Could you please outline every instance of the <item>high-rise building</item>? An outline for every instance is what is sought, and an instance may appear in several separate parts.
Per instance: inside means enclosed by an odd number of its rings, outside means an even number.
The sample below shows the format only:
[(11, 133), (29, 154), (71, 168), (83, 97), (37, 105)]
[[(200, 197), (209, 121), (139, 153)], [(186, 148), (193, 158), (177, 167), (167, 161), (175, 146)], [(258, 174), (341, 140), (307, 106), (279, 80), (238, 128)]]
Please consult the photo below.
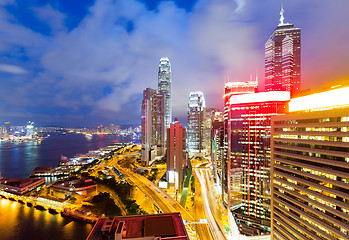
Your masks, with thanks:
[(12, 133), (11, 128), (11, 123), (9, 122), (5, 122), (4, 130), (4, 134), (6, 138), (7, 137)]
[(301, 82), (301, 28), (295, 28), (293, 24), (284, 23), (283, 9), (282, 7), (281, 14), (280, 23), (265, 44), (265, 91), (290, 91), (292, 95), (300, 90)]
[(164, 115), (164, 96), (161, 94), (157, 94), (155, 89), (148, 88), (143, 91), (142, 112), (142, 131), (141, 142), (142, 146), (141, 157), (142, 162), (144, 165), (148, 165), (149, 161), (153, 160), (155, 156), (160, 156), (164, 155), (165, 141)]
[[(215, 182), (219, 191), (222, 191), (223, 166), (224, 154), (224, 126), (223, 117), (221, 114), (221, 118), (214, 118), (214, 121), (212, 122), (211, 137), (211, 160), (213, 168), (213, 173)], [(218, 193), (221, 194), (221, 192)]]
[[(215, 117), (217, 117), (220, 113), (222, 116), (222, 113), (219, 109), (215, 108), (206, 108), (204, 109), (203, 126), (203, 152), (204, 150), (205, 154), (210, 155), (211, 153), (212, 133), (212, 125)], [(217, 113), (218, 115), (215, 114)]]
[(243, 217), (264, 225), (269, 225), (270, 221), (270, 211), (268, 206), (270, 205), (270, 145), (271, 117), (277, 115), (285, 113), (286, 101), (290, 100), (290, 93), (285, 91), (275, 91), (271, 92), (264, 92), (236, 95), (232, 95), (229, 100), (229, 105), (227, 127), (227, 176), (227, 190), (228, 201), (236, 204), (241, 202)]
[(32, 137), (34, 134), (34, 122), (29, 121), (26, 127), (26, 135), (27, 137), (32, 138)]
[[(224, 144), (224, 159), (222, 165), (222, 195), (223, 203), (227, 205), (230, 209), (231, 197), (231, 183), (232, 175), (234, 179), (239, 179), (235, 181), (240, 181), (242, 173), (242, 169), (237, 168), (242, 164), (235, 162), (232, 163), (230, 157), (228, 158), (230, 155), (230, 151), (228, 154), (228, 146), (227, 142), (228, 138), (228, 134), (227, 130), (229, 121), (228, 120), (230, 109), (230, 97), (234, 95), (249, 94), (257, 92), (258, 82), (256, 81), (248, 81), (246, 82), (229, 82), (225, 84), (224, 89), (224, 112), (223, 116), (224, 126), (224, 133), (225, 137)], [(233, 175), (232, 171), (229, 169), (234, 169)], [(227, 190), (229, 185), (229, 191)]]
[(271, 165), (272, 186), (271, 191), (271, 239), (278, 239), (349, 239), (349, 132), (349, 103), (348, 99), (349, 87), (345, 87), (296, 98), (292, 99), (289, 104), (289, 114), (272, 118)]
[(172, 122), (172, 108), (171, 87), (171, 67), (169, 59), (166, 57), (164, 57), (160, 59), (158, 76), (158, 93), (164, 95), (165, 103), (165, 111), (164, 109), (165, 115), (165, 129), (170, 127), (170, 123)]
[(175, 189), (181, 192), (182, 188), (183, 178), (183, 167), (185, 159), (186, 149), (186, 137), (185, 130), (183, 127), (183, 125), (178, 122), (170, 123), (170, 128), (167, 129), (167, 180), (170, 186), (174, 184)]
[(204, 127), (205, 105), (205, 101), (204, 96), (202, 92), (198, 91), (199, 92), (192, 92), (189, 94), (189, 98), (187, 112), (188, 127), (187, 130), (187, 149), (190, 154), (200, 154), (198, 155), (204, 154)]

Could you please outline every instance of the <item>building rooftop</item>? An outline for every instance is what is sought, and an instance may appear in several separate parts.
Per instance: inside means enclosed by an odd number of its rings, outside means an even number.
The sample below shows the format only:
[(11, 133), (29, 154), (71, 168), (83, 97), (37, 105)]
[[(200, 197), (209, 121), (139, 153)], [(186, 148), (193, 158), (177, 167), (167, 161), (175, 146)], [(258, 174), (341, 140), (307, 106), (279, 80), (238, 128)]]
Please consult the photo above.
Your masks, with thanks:
[(36, 182), (41, 181), (42, 181), (42, 179), (34, 178), (15, 178), (11, 179), (9, 178), (5, 178), (0, 180), (0, 184), (13, 187), (20, 188), (24, 188)]
[(71, 188), (75, 188), (75, 189), (79, 188), (83, 188), (96, 185), (92, 180), (93, 179), (76, 179), (78, 180), (74, 180), (68, 181), (58, 182), (52, 185), (52, 187), (65, 188), (69, 189)]
[(185, 229), (180, 213), (167, 213), (165, 214), (139, 215), (131, 216), (119, 216), (111, 218), (103, 218), (98, 221), (93, 228), (86, 240), (120, 239), (156, 239), (186, 240), (190, 240)]
[(4, 191), (12, 193), (21, 195), (33, 190), (38, 187), (44, 184), (46, 179), (42, 178), (5, 178), (0, 180), (0, 189), (3, 189)]

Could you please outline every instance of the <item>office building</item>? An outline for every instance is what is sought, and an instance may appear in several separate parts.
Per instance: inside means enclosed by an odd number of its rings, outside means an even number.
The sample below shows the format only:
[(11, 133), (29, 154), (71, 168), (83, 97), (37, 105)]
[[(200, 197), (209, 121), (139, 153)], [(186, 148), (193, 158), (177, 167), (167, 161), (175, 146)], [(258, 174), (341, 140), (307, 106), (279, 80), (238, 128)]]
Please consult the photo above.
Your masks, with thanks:
[[(286, 101), (290, 100), (290, 93), (283, 91), (275, 91), (273, 92), (264, 92), (236, 95), (232, 95), (229, 100), (229, 104), (227, 130), (227, 157), (228, 167), (227, 171), (228, 177), (228, 194), (231, 198), (227, 200), (235, 205), (242, 200), (242, 212), (243, 218), (259, 224), (270, 225), (270, 145), (271, 117), (277, 115), (285, 113)], [(242, 196), (239, 194), (241, 190)], [(238, 188), (238, 191), (233, 191)]]
[(222, 191), (223, 166), (224, 156), (224, 125), (223, 118), (217, 118), (219, 119), (215, 119), (212, 123), (211, 136), (211, 160), (213, 168), (213, 173), (215, 182), (216, 184), (220, 195)]
[[(228, 134), (227, 130), (229, 121), (228, 120), (230, 109), (230, 97), (234, 95), (249, 94), (257, 92), (258, 82), (256, 81), (247, 81), (245, 82), (229, 82), (225, 84), (224, 89), (224, 97), (223, 95), (224, 103), (224, 111), (223, 115), (224, 127), (224, 134), (225, 138), (224, 143), (224, 159), (222, 163), (222, 196), (223, 202), (230, 210), (231, 198), (231, 193), (232, 189), (239, 189), (239, 185), (233, 188), (231, 186), (231, 178), (238, 179), (233, 182), (240, 181), (242, 174), (242, 169), (236, 169), (241, 166), (241, 159), (238, 164), (238, 162), (230, 162), (233, 160), (229, 157), (231, 152), (228, 153), (228, 149), (227, 138)], [(235, 191), (235, 197), (236, 195), (238, 191)], [(237, 161), (236, 157), (233, 161)], [(233, 175), (231, 170), (231, 169), (233, 169)], [(229, 185), (229, 191), (227, 190)]]
[(272, 118), (272, 140), (271, 144), (272, 150), (271, 154), (272, 186), (271, 190), (272, 198), (271, 204), (272, 220), (272, 239), (349, 239), (349, 125), (349, 87), (343, 87), (292, 99), (289, 104), (289, 114)]
[(185, 130), (182, 124), (176, 121), (176, 122), (170, 124), (170, 128), (167, 129), (167, 181), (170, 188), (174, 186), (175, 189), (181, 192), (182, 188), (183, 178), (183, 166), (185, 165), (186, 153), (186, 141)]
[(102, 218), (97, 221), (86, 240), (112, 239), (119, 240), (125, 239), (140, 240), (189, 240), (189, 238), (182, 219), (180, 213), (164, 213), (162, 214), (143, 215), (127, 216), (119, 216), (108, 218)]
[(189, 98), (187, 112), (188, 127), (187, 130), (187, 148), (189, 153), (193, 155), (205, 155), (204, 142), (204, 127), (205, 105), (205, 101), (204, 96), (202, 92), (198, 91), (199, 92), (192, 92), (189, 94)]
[(172, 107), (171, 86), (171, 67), (169, 59), (166, 57), (164, 57), (160, 59), (158, 76), (158, 92), (164, 96), (165, 108), (164, 112), (165, 114), (165, 129), (170, 127), (170, 123), (172, 122)]
[(12, 134), (11, 127), (11, 123), (9, 122), (5, 122), (5, 123), (2, 130), (3, 136), (4, 138), (8, 138), (10, 134), (11, 135)]
[(142, 146), (141, 155), (141, 160), (144, 165), (148, 165), (149, 161), (153, 160), (156, 156), (160, 156), (164, 155), (165, 141), (164, 113), (164, 96), (161, 94), (157, 94), (155, 89), (148, 88), (143, 91), (142, 112), (142, 117), (141, 121), (142, 125), (142, 131), (141, 142)]
[(220, 115), (223, 116), (223, 114), (219, 109), (215, 108), (206, 108), (204, 109), (203, 124), (203, 149), (206, 155), (210, 155), (211, 153), (212, 133), (212, 125), (215, 118), (219, 118)]
[(284, 10), (282, 9), (280, 14), (281, 16), (279, 25), (277, 27), (265, 44), (265, 91), (290, 91), (292, 96), (297, 92), (300, 91), (301, 81), (301, 28), (295, 28), (293, 24), (284, 23), (284, 15), (283, 17)]
[(26, 137), (30, 138), (31, 139), (34, 134), (34, 122), (31, 122), (29, 121), (26, 127)]

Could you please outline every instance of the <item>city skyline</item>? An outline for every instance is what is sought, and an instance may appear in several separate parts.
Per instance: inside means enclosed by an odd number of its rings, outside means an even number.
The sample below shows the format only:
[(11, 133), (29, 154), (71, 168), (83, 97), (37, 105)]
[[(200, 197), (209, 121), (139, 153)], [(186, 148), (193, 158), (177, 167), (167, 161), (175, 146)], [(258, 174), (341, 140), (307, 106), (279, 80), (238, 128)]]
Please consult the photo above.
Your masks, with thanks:
[[(67, 1), (49, 1), (18, 3), (14, 1), (3, 1), (0, 6), (2, 12), (1, 23), (3, 36), (0, 41), (0, 75), (2, 87), (0, 91), (0, 122), (10, 121), (21, 125), (30, 120), (40, 125), (85, 126), (114, 123), (116, 124), (139, 123), (142, 92), (146, 87), (156, 88), (158, 58), (167, 56), (171, 59), (172, 69), (173, 116), (178, 117), (182, 123), (186, 113), (186, 98), (190, 91), (203, 91), (208, 106), (222, 108), (221, 97), (221, 90), (226, 80), (235, 81), (247, 81), (257, 70), (260, 83), (264, 81), (264, 43), (279, 21), (280, 1), (269, 1), (264, 3), (239, 1), (167, 1), (97, 1), (71, 4)], [(345, 65), (349, 58), (346, 54), (349, 47), (345, 40), (349, 35), (349, 31), (342, 27), (349, 17), (345, 15), (345, 9), (349, 4), (343, 0), (328, 5), (326, 1), (308, 1), (304, 3), (298, 0), (284, 2), (285, 21), (294, 24), (308, 34), (302, 35), (302, 89), (316, 88), (326, 81), (347, 77)]]

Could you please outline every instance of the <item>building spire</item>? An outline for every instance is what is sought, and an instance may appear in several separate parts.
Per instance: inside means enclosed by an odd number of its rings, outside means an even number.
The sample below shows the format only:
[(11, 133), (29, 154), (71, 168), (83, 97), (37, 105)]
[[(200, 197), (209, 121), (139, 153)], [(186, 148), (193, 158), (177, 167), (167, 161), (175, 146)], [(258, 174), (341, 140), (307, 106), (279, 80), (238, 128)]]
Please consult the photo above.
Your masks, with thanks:
[(283, 13), (284, 15), (283, 2), (282, 0), (281, 4), (280, 19), (280, 24), (278, 25), (284, 25), (284, 18), (285, 20)]

